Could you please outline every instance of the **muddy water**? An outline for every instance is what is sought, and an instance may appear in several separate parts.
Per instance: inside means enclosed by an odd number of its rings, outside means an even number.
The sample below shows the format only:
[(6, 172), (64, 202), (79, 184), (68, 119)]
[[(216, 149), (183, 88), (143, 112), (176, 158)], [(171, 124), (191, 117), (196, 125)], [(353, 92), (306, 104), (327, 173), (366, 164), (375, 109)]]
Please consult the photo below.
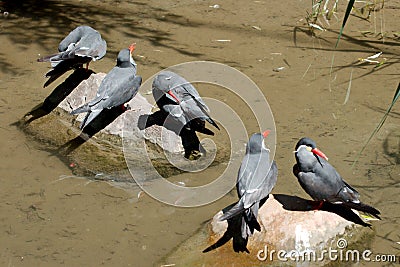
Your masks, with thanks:
[[(163, 68), (179, 63), (196, 60), (209, 60), (227, 64), (243, 72), (256, 82), (267, 98), (275, 116), (278, 141), (276, 155), (280, 175), (274, 191), (306, 197), (290, 171), (294, 161), (292, 150), (298, 138), (305, 135), (314, 138), (346, 180), (360, 191), (363, 200), (381, 210), (383, 221), (373, 222), (376, 237), (370, 249), (375, 253), (397, 254), (399, 250), (399, 182), (400, 178), (399, 157), (399, 119), (397, 106), (377, 137), (373, 140), (355, 168), (351, 168), (352, 161), (379, 120), (391, 99), (399, 81), (399, 40), (391, 38), (397, 29), (396, 8), (400, 1), (388, 1), (384, 10), (373, 14), (370, 24), (353, 16), (337, 51), (332, 51), (340, 21), (330, 21), (333, 31), (317, 32), (318, 38), (307, 35), (304, 27), (304, 18), (310, 5), (309, 1), (240, 1), (223, 1), (218, 8), (212, 8), (213, 1), (80, 1), (33, 1), (1, 1), (0, 9), (10, 12), (7, 17), (0, 15), (0, 122), (2, 163), (0, 167), (0, 220), (1, 236), (0, 265), (5, 266), (53, 266), (63, 264), (71, 266), (152, 266), (172, 248), (190, 236), (200, 225), (217, 211), (234, 200), (234, 195), (229, 195), (214, 203), (200, 208), (186, 209), (172, 207), (158, 202), (143, 193), (138, 200), (136, 191), (124, 191), (103, 182), (90, 182), (86, 179), (70, 178), (71, 170), (49, 151), (41, 150), (36, 143), (25, 136), (12, 124), (47, 96), (54, 87), (42, 88), (48, 65), (36, 63), (37, 56), (54, 52), (61, 38), (77, 25), (88, 24), (99, 30), (108, 42), (107, 57), (91, 66), (98, 72), (107, 72), (113, 65), (117, 51), (133, 42), (137, 42), (136, 60), (144, 80)], [(381, 50), (388, 62), (374, 71), (373, 65), (357, 65), (357, 60), (371, 55)], [(248, 109), (240, 109), (239, 112), (249, 134), (257, 130), (257, 125)], [(239, 100), (216, 93), (215, 98), (221, 97), (234, 108)], [(384, 40), (373, 34), (362, 35), (360, 31), (385, 32)], [(348, 102), (343, 104), (351, 77), (352, 82)], [(338, 16), (342, 17), (344, 7), (340, 6)], [(280, 66), (285, 68), (278, 72), (272, 71)], [(205, 95), (214, 96), (211, 88)], [(230, 42), (216, 42), (219, 38)]]

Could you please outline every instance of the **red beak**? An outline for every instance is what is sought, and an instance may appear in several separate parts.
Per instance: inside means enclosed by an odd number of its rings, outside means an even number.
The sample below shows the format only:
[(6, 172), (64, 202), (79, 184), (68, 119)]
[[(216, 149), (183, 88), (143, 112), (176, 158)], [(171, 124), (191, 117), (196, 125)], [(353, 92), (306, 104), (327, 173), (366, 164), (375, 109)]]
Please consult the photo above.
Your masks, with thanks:
[(180, 103), (179, 99), (173, 94), (171, 90), (170, 89), (167, 93), (177, 101), (177, 103)]
[(268, 136), (271, 131), (269, 130), (265, 130), (267, 131), (262, 132), (263, 137), (266, 138)]
[(325, 159), (326, 160), (328, 160), (328, 157), (321, 151), (317, 148), (315, 148), (311, 150), (312, 154), (313, 152), (314, 154), (319, 156)]
[(136, 48), (136, 43), (132, 43), (129, 47), (128, 49), (129, 49), (132, 54), (133, 52)]

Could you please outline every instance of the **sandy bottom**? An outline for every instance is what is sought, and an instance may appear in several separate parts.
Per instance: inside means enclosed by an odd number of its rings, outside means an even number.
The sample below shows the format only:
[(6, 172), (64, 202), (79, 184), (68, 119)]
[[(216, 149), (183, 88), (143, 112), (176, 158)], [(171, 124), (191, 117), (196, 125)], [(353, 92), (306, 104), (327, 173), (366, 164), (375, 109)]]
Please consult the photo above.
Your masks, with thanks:
[[(161, 203), (144, 194), (138, 198), (138, 190), (122, 190), (104, 182), (91, 182), (84, 178), (71, 177), (71, 171), (53, 153), (42, 149), (11, 124), (15, 122), (50, 93), (55, 85), (43, 89), (44, 75), (49, 65), (37, 63), (35, 58), (55, 52), (60, 40), (77, 25), (88, 24), (100, 31), (108, 43), (108, 52), (104, 59), (91, 65), (96, 72), (107, 72), (114, 64), (117, 52), (134, 41), (137, 43), (136, 60), (144, 80), (166, 67), (188, 61), (205, 60), (223, 63), (238, 69), (251, 78), (261, 89), (273, 111), (277, 129), (276, 161), (279, 167), (278, 182), (273, 192), (307, 197), (292, 174), (294, 145), (301, 136), (308, 136), (314, 139), (347, 181), (359, 190), (363, 201), (375, 206), (382, 212), (382, 221), (373, 222), (376, 237), (371, 250), (375, 253), (395, 254), (399, 252), (399, 230), (400, 214), (398, 205), (400, 189), (399, 110), (396, 106), (377, 137), (373, 139), (355, 167), (351, 168), (352, 162), (377, 124), (392, 98), (399, 81), (399, 41), (394, 34), (398, 29), (398, 8), (400, 1), (385, 1), (385, 9), (371, 13), (370, 23), (352, 15), (338, 49), (333, 49), (346, 4), (340, 1), (337, 17), (331, 20), (327, 31), (317, 31), (314, 37), (308, 35), (304, 19), (312, 1), (227, 1), (221, 2), (184, 0), (180, 1), (23, 1), (12, 6), (0, 0), (0, 10), (9, 12), (9, 16), (0, 15), (0, 131), (1, 135), (0, 152), (2, 159), (0, 166), (0, 266), (54, 266), (63, 264), (69, 266), (152, 266), (178, 244), (187, 238), (219, 210), (234, 201), (235, 195), (231, 194), (211, 204), (198, 208), (178, 208)], [(234, 94), (211, 88), (200, 91), (201, 95), (219, 99), (236, 110), (249, 133), (259, 131), (250, 109)], [(374, 64), (358, 64), (358, 59), (370, 56), (380, 51), (384, 52), (378, 60), (386, 59), (386, 64), (374, 70)], [(219, 3), (219, 8), (209, 7)], [(350, 78), (352, 88), (348, 92)]]

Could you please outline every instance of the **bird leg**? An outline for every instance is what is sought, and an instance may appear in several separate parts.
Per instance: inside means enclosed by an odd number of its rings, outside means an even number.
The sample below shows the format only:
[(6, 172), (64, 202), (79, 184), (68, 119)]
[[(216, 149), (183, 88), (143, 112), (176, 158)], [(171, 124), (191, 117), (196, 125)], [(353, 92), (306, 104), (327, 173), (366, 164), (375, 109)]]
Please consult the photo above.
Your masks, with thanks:
[(123, 112), (124, 111), (125, 113), (125, 111), (130, 110), (131, 110), (131, 108), (129, 104), (127, 102), (125, 106), (125, 104), (123, 104), (120, 106)]
[(323, 207), (324, 201), (325, 200), (322, 200), (318, 201), (314, 201), (313, 206), (312, 204), (312, 209), (315, 210), (319, 210)]

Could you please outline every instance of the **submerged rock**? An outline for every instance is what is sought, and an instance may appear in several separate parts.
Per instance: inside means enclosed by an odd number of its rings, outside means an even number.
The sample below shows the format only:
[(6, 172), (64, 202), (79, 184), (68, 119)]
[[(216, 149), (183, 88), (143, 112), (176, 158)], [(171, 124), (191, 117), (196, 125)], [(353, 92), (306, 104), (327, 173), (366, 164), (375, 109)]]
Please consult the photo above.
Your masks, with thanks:
[[(352, 250), (358, 249), (360, 261), (363, 251), (367, 249), (373, 237), (373, 231), (369, 228), (360, 226), (351, 221), (358, 221), (354, 216), (358, 216), (350, 210), (338, 210), (334, 207), (329, 206), (317, 211), (312, 210), (313, 201), (303, 199), (298, 197), (283, 195), (271, 195), (259, 211), (258, 221), (261, 227), (261, 232), (256, 231), (249, 239), (247, 247), (251, 253), (234, 253), (232, 246), (232, 240), (209, 252), (201, 253), (204, 249), (220, 240), (226, 233), (228, 226), (227, 221), (219, 221), (219, 217), (223, 214), (223, 211), (218, 212), (211, 221), (205, 224), (196, 234), (180, 245), (163, 260), (162, 264), (176, 264), (176, 266), (231, 266), (265, 266), (266, 262), (276, 262), (271, 265), (292, 266), (322, 266), (336, 262), (338, 266), (346, 260), (346, 252), (351, 251), (347, 254), (352, 254)], [(343, 256), (342, 261), (329, 258), (329, 250), (335, 250), (332, 255)], [(240, 234), (240, 229), (235, 233), (230, 235)], [(352, 261), (351, 255), (349, 261)]]

